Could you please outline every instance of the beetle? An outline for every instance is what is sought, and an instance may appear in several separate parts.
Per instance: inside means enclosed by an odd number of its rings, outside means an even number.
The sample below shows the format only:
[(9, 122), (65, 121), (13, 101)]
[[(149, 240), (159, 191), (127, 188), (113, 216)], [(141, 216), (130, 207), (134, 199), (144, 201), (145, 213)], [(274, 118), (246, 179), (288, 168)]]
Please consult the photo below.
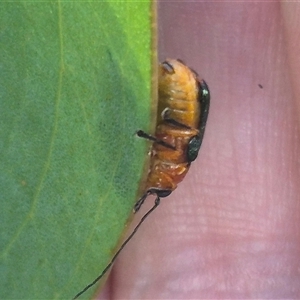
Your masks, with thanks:
[(137, 132), (137, 136), (153, 141), (151, 155), (150, 168), (146, 184), (146, 192), (135, 204), (134, 211), (137, 212), (149, 194), (153, 194), (160, 198), (168, 196), (175, 190), (178, 184), (183, 180), (189, 169), (191, 164), (197, 157), (203, 138), (209, 110), (210, 98), (209, 88), (204, 80), (199, 80), (196, 72), (189, 68), (181, 60), (167, 60), (160, 64), (158, 87), (159, 91), (158, 114), (158, 118), (156, 126), (155, 136), (150, 135), (141, 130)]
[(202, 143), (208, 115), (210, 102), (210, 92), (208, 86), (204, 80), (198, 79), (198, 74), (193, 70), (186, 66), (181, 60), (168, 59), (159, 65), (158, 92), (158, 106), (156, 130), (153, 136), (141, 130), (136, 131), (137, 136), (152, 141), (150, 164), (144, 193), (134, 206), (133, 211), (137, 213), (148, 196), (152, 194), (156, 196), (153, 207), (143, 216), (132, 232), (123, 243), (113, 257), (110, 262), (98, 277), (75, 296), (73, 299), (77, 298), (101, 279), (111, 267), (118, 256), (148, 216), (158, 207), (161, 198), (167, 197), (176, 189), (178, 184), (183, 180), (189, 169), (191, 164), (197, 157)]

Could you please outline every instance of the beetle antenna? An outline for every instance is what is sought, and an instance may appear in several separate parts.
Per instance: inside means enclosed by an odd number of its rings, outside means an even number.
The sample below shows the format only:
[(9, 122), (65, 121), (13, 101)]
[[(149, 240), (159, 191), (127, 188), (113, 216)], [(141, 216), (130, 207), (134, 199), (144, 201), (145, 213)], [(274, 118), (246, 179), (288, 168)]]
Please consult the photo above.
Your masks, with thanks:
[(109, 263), (102, 272), (94, 281), (89, 284), (82, 290), (78, 293), (77, 293), (73, 299), (73, 300), (76, 299), (98, 282), (106, 273), (110, 268), (120, 253), (131, 239), (134, 236), (138, 229), (148, 216), (157, 208), (160, 203), (160, 197), (158, 196), (157, 195), (153, 206), (141, 219), (132, 232), (123, 243), (113, 257)]

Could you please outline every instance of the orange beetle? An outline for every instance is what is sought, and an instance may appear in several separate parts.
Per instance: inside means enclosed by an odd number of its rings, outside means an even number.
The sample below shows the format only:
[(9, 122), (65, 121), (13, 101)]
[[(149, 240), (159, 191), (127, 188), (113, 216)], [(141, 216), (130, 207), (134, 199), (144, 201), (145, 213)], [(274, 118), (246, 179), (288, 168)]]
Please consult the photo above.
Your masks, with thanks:
[(181, 60), (167, 60), (159, 65), (159, 92), (158, 117), (155, 136), (151, 136), (140, 130), (136, 133), (139, 136), (153, 141), (151, 155), (150, 168), (146, 184), (146, 192), (136, 203), (134, 208), (135, 212), (139, 210), (144, 201), (149, 194), (156, 194), (158, 203), (161, 197), (165, 197), (175, 190), (177, 186), (183, 179), (189, 170), (191, 162), (196, 159), (201, 146), (209, 110), (210, 96), (209, 90), (205, 81), (198, 79), (196, 72), (190, 69)]
[(202, 142), (209, 110), (210, 99), (210, 95), (208, 87), (204, 80), (199, 80), (197, 73), (186, 66), (182, 61), (169, 59), (160, 64), (159, 69), (159, 87), (158, 118), (156, 127), (155, 136), (150, 135), (141, 130), (137, 131), (137, 136), (153, 141), (149, 172), (146, 183), (146, 191), (142, 197), (137, 201), (134, 207), (135, 214), (144, 202), (148, 195), (154, 194), (156, 197), (154, 206), (143, 216), (133, 231), (123, 243), (110, 262), (98, 277), (75, 296), (74, 300), (95, 284), (102, 278), (112, 265), (122, 250), (133, 236), (144, 221), (148, 216), (160, 203), (160, 198), (169, 196), (176, 188), (178, 183), (182, 181), (189, 169), (192, 161), (196, 159)]

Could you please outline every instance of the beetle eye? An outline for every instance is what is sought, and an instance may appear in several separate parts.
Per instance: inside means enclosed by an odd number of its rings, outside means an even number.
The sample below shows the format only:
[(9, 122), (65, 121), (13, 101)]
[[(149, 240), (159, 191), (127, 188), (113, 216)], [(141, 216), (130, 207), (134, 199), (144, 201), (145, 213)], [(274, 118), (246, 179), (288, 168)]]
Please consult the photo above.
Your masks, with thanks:
[(187, 154), (187, 160), (190, 162), (194, 161), (197, 158), (199, 150), (201, 146), (202, 141), (200, 137), (199, 136), (195, 136), (191, 138), (188, 145)]
[(168, 196), (173, 192), (170, 190), (156, 190), (156, 195), (159, 197), (163, 198)]

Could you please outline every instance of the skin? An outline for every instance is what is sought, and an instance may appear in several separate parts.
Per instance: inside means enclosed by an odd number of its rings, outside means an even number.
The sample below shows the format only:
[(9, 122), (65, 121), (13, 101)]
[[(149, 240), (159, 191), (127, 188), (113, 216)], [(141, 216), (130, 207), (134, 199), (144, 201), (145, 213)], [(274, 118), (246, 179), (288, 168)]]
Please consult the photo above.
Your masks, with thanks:
[[(300, 3), (290, 2), (197, 2), (183, 3), (166, 1), (159, 4), (160, 61), (166, 57), (181, 58), (207, 81), (212, 95), (211, 108), (204, 140), (197, 160), (193, 163), (188, 175), (173, 194), (162, 200), (159, 208), (152, 214), (117, 260), (104, 289), (97, 299), (272, 299), (300, 299), (300, 145), (299, 141), (300, 99), (300, 30)], [(136, 222), (153, 203), (153, 198), (149, 198), (135, 218)]]

